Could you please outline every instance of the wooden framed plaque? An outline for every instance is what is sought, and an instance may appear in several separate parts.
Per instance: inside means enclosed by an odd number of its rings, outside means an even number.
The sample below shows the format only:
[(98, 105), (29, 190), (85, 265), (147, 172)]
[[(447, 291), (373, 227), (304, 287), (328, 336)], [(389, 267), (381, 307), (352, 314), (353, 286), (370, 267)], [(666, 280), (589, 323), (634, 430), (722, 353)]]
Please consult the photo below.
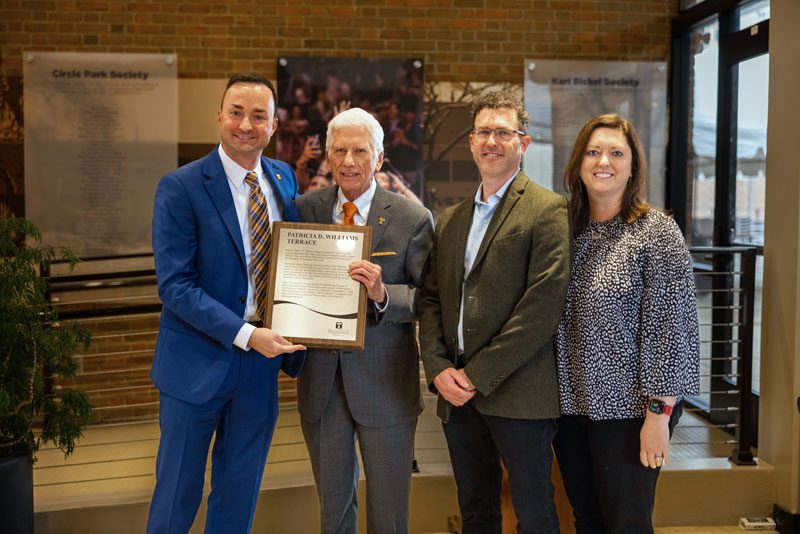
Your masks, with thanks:
[(279, 333), (289, 341), (312, 347), (363, 349), (366, 320), (367, 295), (364, 286), (348, 277), (348, 267), (351, 262), (369, 258), (371, 242), (371, 227), (282, 222), (275, 222), (272, 227), (272, 238), (266, 326)]

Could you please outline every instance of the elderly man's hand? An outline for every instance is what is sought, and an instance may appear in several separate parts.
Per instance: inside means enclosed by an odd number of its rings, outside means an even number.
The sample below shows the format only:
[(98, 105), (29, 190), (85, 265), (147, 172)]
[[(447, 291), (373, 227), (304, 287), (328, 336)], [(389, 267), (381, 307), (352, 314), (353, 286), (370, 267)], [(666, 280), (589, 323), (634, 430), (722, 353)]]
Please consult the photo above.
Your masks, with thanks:
[(362, 284), (366, 288), (369, 299), (378, 304), (382, 304), (385, 300), (386, 296), (381, 276), (381, 266), (365, 260), (358, 260), (350, 264), (348, 270), (348, 274), (350, 278)]

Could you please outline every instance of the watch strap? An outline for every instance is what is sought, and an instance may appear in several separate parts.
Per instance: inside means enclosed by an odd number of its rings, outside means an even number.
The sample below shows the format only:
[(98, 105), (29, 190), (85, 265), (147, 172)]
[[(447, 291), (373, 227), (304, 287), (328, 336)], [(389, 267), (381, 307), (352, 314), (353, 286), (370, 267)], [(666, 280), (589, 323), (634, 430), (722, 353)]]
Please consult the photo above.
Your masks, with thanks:
[(650, 399), (647, 404), (647, 410), (654, 413), (658, 414), (671, 415), (674, 407), (659, 399)]

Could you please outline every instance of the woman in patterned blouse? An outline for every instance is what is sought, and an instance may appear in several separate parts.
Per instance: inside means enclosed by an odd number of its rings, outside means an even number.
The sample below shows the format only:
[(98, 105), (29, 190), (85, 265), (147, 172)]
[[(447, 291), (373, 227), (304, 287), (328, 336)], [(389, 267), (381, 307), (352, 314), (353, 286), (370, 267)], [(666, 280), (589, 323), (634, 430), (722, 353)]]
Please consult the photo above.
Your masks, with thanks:
[(682, 235), (672, 218), (644, 201), (647, 169), (641, 144), (631, 124), (613, 113), (592, 118), (579, 133), (565, 173), (575, 239), (572, 274), (565, 311), (556, 337), (562, 413), (555, 448), (578, 533), (600, 532), (633, 533), (654, 532), (651, 521), (657, 478), (662, 464), (668, 461), (670, 435), (680, 415), (682, 397), (699, 393), (698, 328), (694, 284), (690, 257)]

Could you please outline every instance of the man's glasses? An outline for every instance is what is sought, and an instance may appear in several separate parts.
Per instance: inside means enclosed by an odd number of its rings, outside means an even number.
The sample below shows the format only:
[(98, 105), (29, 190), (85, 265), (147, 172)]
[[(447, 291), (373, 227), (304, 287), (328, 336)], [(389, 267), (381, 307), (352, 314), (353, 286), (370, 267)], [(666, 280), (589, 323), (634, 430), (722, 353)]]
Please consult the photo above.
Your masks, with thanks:
[(488, 140), (491, 135), (494, 134), (495, 138), (504, 141), (509, 141), (516, 135), (526, 135), (526, 133), (520, 130), (498, 129), (492, 129), (482, 128), (480, 129), (473, 129), (473, 134), (479, 139), (484, 140)]

